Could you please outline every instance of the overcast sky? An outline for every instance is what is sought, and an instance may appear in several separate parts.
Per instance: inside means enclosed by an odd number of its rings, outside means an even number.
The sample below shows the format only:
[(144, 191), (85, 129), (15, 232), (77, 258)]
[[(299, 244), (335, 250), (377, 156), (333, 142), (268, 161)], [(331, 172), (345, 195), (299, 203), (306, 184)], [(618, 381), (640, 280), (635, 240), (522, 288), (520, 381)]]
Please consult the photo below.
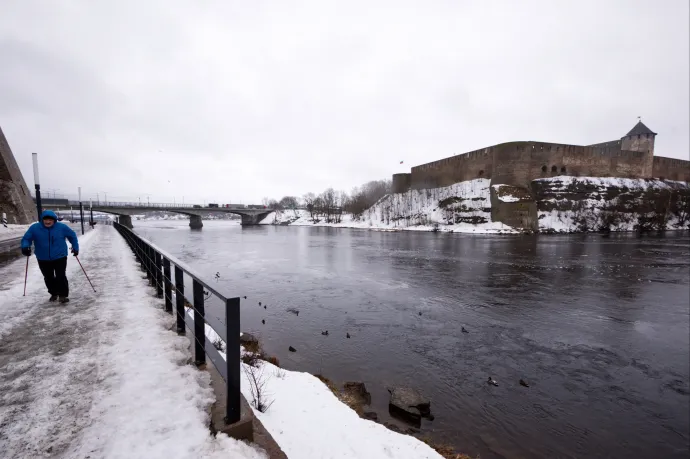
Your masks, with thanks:
[(639, 115), (657, 135), (656, 155), (689, 159), (689, 13), (687, 0), (621, 1), (334, 1), (287, 2), (279, 1), (50, 1), (17, 0), (3, 2), (0, 18), (0, 123), (28, 183), (32, 187), (31, 152), (39, 152), (42, 188), (64, 194), (82, 187), (84, 194), (108, 193), (108, 199), (165, 201), (258, 202), (263, 198), (319, 192), (329, 186), (343, 190), (430, 161), (507, 141), (532, 140), (585, 144), (617, 139), (633, 127)]

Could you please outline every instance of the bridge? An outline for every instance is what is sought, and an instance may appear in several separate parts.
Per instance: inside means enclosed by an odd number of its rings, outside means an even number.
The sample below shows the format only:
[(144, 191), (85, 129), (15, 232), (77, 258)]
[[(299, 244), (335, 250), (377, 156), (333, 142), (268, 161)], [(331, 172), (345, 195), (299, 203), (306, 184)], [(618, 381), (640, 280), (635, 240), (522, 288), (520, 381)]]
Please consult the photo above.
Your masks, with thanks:
[[(254, 206), (232, 205), (228, 207), (215, 207), (188, 204), (139, 203), (125, 202), (110, 202), (106, 203), (93, 203), (88, 208), (94, 211), (112, 214), (118, 216), (118, 222), (128, 228), (133, 228), (131, 216), (145, 212), (158, 211), (177, 213), (189, 216), (190, 220), (189, 226), (193, 229), (199, 229), (203, 228), (202, 216), (211, 213), (229, 213), (241, 216), (241, 226), (248, 226), (256, 225), (272, 211), (264, 206), (252, 205)], [(78, 201), (44, 199), (42, 203), (43, 207), (53, 210), (67, 210), (80, 207)], [(86, 211), (88, 204), (83, 202)]]

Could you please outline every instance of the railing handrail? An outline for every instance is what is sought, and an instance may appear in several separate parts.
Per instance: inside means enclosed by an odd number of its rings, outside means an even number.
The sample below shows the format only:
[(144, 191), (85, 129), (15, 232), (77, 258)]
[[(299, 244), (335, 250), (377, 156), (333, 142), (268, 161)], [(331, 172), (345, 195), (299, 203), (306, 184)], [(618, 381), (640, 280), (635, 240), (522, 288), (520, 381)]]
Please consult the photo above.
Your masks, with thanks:
[[(147, 277), (155, 287), (159, 298), (165, 298), (165, 311), (171, 314), (175, 311), (177, 315), (177, 329), (179, 334), (185, 334), (187, 327), (193, 329), (194, 358), (197, 365), (205, 364), (207, 355), (226, 383), (226, 423), (233, 423), (239, 421), (241, 416), (240, 369), (240, 296), (230, 298), (221, 294), (204, 281), (185, 264), (121, 224), (114, 221), (113, 225), (130, 247), (143, 268), (147, 273)], [(205, 314), (206, 289), (220, 299), (225, 305), (225, 327), (218, 325), (214, 326), (211, 322), (217, 323), (218, 319), (208, 320), (214, 317)], [(210, 326), (226, 343), (226, 353), (224, 361), (215, 345), (206, 337), (206, 325)], [(185, 294), (185, 274), (192, 278), (192, 303), (188, 301)], [(172, 303), (172, 287), (175, 291), (175, 309)], [(186, 308), (190, 308), (195, 313), (190, 317)], [(171, 269), (173, 265), (175, 274), (173, 283)]]

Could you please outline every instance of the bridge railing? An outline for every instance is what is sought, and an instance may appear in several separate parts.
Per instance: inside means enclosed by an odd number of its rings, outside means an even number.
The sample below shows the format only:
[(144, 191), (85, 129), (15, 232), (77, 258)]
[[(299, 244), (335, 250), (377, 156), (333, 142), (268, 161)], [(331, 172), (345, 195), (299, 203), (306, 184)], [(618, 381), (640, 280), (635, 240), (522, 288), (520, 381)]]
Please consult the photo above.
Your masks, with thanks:
[[(205, 364), (208, 357), (226, 383), (227, 398), (225, 420), (228, 425), (240, 420), (241, 410), (240, 377), (240, 297), (227, 297), (219, 292), (183, 263), (119, 223), (112, 224), (123, 237), (134, 253), (142, 268), (146, 272), (150, 284), (156, 288), (157, 296), (165, 299), (165, 311), (171, 314), (175, 311), (177, 320), (176, 325), (178, 334), (185, 334), (188, 326), (193, 331), (194, 343), (194, 359), (197, 366)], [(225, 324), (211, 315), (205, 313), (205, 302), (212, 294), (224, 304)], [(224, 361), (215, 345), (206, 338), (205, 328), (207, 323), (226, 344), (225, 350), (226, 356)], [(185, 295), (185, 276), (192, 278), (192, 302), (188, 301)], [(189, 308), (193, 313), (193, 318), (188, 315), (185, 308)], [(176, 305), (173, 310), (173, 298)], [(174, 279), (171, 275), (174, 269)]]
[[(219, 209), (219, 211), (226, 209), (232, 209), (253, 210), (266, 209), (266, 207), (257, 205), (227, 204), (219, 204), (212, 207), (206, 205), (171, 203), (143, 203), (135, 202), (102, 201), (90, 203), (95, 208), (102, 207), (119, 208), (133, 208), (131, 209), (141, 208), (144, 210), (148, 210), (152, 208), (169, 209), (200, 209), (207, 210)], [(52, 199), (42, 201), (47, 209), (51, 206), (66, 207), (70, 207), (78, 208), (79, 201)], [(89, 208), (89, 201), (82, 202), (85, 210)]]

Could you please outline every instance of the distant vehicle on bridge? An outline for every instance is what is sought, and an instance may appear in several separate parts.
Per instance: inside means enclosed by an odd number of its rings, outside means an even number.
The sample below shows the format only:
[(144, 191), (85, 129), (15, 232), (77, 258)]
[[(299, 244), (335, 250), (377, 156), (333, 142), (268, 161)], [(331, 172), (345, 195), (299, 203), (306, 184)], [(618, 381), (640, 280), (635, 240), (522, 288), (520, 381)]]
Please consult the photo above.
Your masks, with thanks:
[(200, 205), (193, 205), (193, 208), (199, 209), (203, 207)]
[(210, 208), (217, 208), (220, 206), (216, 203), (209, 203), (208, 206)]
[(264, 205), (248, 205), (247, 208), (250, 209), (265, 209), (268, 208)]
[(229, 208), (245, 208), (245, 205), (243, 204), (225, 204), (224, 207)]

